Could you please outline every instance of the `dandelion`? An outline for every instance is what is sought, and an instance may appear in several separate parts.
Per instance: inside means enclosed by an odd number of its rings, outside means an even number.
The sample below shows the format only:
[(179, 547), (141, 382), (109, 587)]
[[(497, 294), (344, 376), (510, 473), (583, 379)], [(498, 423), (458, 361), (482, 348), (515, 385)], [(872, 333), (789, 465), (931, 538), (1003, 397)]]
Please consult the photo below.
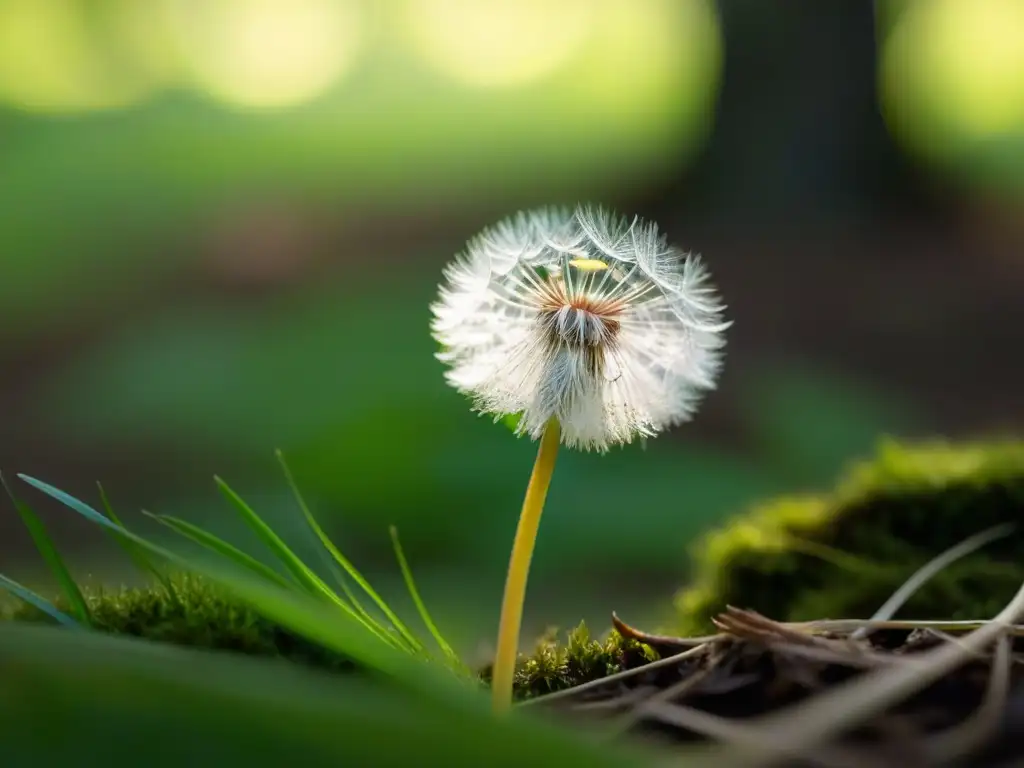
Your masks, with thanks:
[(528, 568), (559, 445), (602, 452), (689, 420), (704, 392), (714, 388), (724, 342), (723, 308), (699, 258), (670, 246), (655, 224), (616, 217), (604, 209), (579, 207), (574, 211), (550, 208), (520, 214), (480, 233), (445, 270), (438, 301), (432, 306), (432, 332), (443, 348), (437, 357), (448, 365), (447, 382), (471, 399), (476, 410), (499, 418), (518, 416), (516, 432), (541, 441), (513, 545), (502, 608), (492, 687), (496, 710), (509, 707)]

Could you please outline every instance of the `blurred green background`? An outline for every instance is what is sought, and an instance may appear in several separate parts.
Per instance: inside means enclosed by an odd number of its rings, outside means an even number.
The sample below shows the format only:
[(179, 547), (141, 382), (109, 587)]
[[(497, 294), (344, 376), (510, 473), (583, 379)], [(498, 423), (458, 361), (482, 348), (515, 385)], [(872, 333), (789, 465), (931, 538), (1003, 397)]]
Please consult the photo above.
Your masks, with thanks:
[[(1024, 256), (1024, 0), (745, 3), (738, 0), (0, 0), (0, 469), (30, 473), (86, 498), (99, 478), (128, 522), (151, 532), (135, 509), (175, 514), (251, 545), (210, 481), (218, 472), (307, 553), (312, 551), (272, 454), (283, 448), (318, 516), (348, 555), (402, 605), (386, 527), (396, 523), (425, 598), (463, 649), (490, 640), (511, 538), (535, 447), (472, 413), (444, 383), (428, 331), (429, 309), (443, 265), (477, 230), (522, 207), (586, 200), (656, 219), (676, 244), (703, 254), (734, 318), (722, 381), (690, 426), (606, 456), (562, 453), (542, 528), (528, 602), (528, 630), (587, 619), (602, 627), (613, 609), (632, 622), (656, 621), (687, 572), (687, 545), (697, 533), (765, 494), (824, 486), (845, 460), (870, 449), (882, 432), (904, 436), (1010, 431), (1021, 418)], [(100, 583), (139, 578), (98, 532), (39, 502), (77, 572)], [(14, 510), (0, 517), (0, 570), (30, 583), (46, 581)]]

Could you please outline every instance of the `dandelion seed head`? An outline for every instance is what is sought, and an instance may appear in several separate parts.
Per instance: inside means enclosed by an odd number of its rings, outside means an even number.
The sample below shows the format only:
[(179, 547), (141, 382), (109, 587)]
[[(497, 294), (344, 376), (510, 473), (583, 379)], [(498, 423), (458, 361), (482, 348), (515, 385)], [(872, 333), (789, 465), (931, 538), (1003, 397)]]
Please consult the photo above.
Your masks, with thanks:
[(655, 224), (617, 217), (602, 208), (579, 207), (574, 210), (551, 208), (522, 212), (480, 233), (445, 269), (438, 299), (432, 306), (432, 333), (444, 348), (437, 357), (448, 366), (445, 377), (453, 387), (470, 397), (476, 410), (500, 417), (521, 413), (516, 431), (538, 438), (552, 417), (560, 420), (562, 440), (568, 446), (597, 451), (653, 435), (691, 418), (703, 393), (715, 387), (726, 330), (731, 323), (723, 320), (724, 309), (700, 259), (670, 246)]

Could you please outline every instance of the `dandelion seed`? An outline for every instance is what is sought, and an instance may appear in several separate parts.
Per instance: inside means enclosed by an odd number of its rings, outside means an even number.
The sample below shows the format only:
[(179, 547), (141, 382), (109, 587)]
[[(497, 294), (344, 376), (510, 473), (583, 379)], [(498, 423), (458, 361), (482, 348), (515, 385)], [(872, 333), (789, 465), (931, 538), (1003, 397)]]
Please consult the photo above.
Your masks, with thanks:
[(575, 212), (553, 209), (523, 213), (479, 234), (446, 270), (439, 301), (433, 305), (433, 334), (445, 349), (437, 356), (448, 365), (447, 381), (472, 399), (476, 409), (500, 417), (521, 413), (517, 431), (538, 439), (551, 419), (558, 419), (564, 445), (598, 451), (656, 434), (691, 417), (703, 393), (715, 386), (727, 322), (722, 320), (722, 307), (699, 259), (671, 247), (654, 224), (619, 218), (602, 209), (579, 208)]
[(510, 705), (528, 571), (559, 444), (603, 452), (614, 445), (654, 435), (691, 417), (703, 393), (714, 387), (727, 327), (722, 306), (699, 259), (670, 246), (654, 224), (619, 218), (598, 207), (572, 210), (544, 209), (518, 215), (480, 233), (445, 271), (439, 299), (433, 306), (432, 332), (444, 349), (437, 357), (449, 366), (445, 376), (454, 387), (471, 398), (476, 409), (499, 418), (519, 414), (516, 431), (541, 441), (516, 531), (501, 610), (492, 686), (494, 711), (505, 712)]

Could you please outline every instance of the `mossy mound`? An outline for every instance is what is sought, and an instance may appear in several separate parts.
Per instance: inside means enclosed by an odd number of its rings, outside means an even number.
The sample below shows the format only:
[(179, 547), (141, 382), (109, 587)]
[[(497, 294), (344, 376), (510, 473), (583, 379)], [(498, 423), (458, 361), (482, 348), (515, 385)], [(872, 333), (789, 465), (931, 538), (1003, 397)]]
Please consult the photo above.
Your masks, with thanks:
[[(354, 669), (349, 660), (264, 619), (249, 607), (200, 578), (186, 574), (172, 576), (173, 596), (162, 586), (132, 588), (83, 590), (94, 629), (113, 634), (130, 636), (192, 648), (236, 652), (259, 657), (279, 658), (327, 671), (341, 672)], [(51, 618), (33, 606), (18, 602), (0, 612), (1, 617), (8, 620), (50, 622)], [(70, 612), (66, 599), (59, 597), (52, 602), (61, 610)]]
[[(256, 611), (203, 579), (188, 574), (172, 576), (173, 595), (161, 585), (133, 588), (84, 590), (94, 630), (193, 648), (240, 653), (258, 657), (277, 658), (329, 672), (348, 672), (357, 668), (351, 661), (261, 617)], [(593, 640), (582, 623), (559, 645), (554, 631), (543, 637), (532, 654), (521, 657), (514, 684), (516, 698), (524, 699), (564, 689), (655, 660), (656, 653), (646, 646), (612, 632), (604, 641)], [(52, 623), (50, 616), (28, 604), (14, 601), (0, 607), (0, 620)], [(489, 684), (491, 673), (489, 665), (479, 672), (481, 681)], [(69, 612), (67, 601), (59, 596), (52, 602), (63, 611)]]
[[(560, 645), (556, 632), (552, 630), (539, 641), (532, 654), (520, 658), (514, 680), (514, 691), (517, 699), (529, 699), (591, 682), (619, 672), (638, 667), (657, 659), (658, 655), (653, 649), (632, 639), (624, 638), (615, 631), (610, 632), (603, 640), (592, 639), (586, 624), (582, 623), (569, 633), (565, 643)], [(489, 684), (492, 670), (490, 664), (481, 671), (481, 679)]]
[(761, 504), (700, 540), (693, 551), (694, 579), (676, 598), (679, 633), (702, 634), (712, 630), (710, 619), (729, 605), (751, 609), (777, 620), (796, 621), (829, 618), (867, 618), (915, 571), (944, 550), (992, 526), (1016, 522), (1016, 531), (951, 565), (917, 592), (899, 612), (900, 617), (920, 619), (977, 619), (997, 614), (1024, 581), (1024, 442), (1012, 441), (960, 445), (941, 443), (907, 445), (885, 440), (874, 458), (851, 466), (831, 493), (783, 498)]

